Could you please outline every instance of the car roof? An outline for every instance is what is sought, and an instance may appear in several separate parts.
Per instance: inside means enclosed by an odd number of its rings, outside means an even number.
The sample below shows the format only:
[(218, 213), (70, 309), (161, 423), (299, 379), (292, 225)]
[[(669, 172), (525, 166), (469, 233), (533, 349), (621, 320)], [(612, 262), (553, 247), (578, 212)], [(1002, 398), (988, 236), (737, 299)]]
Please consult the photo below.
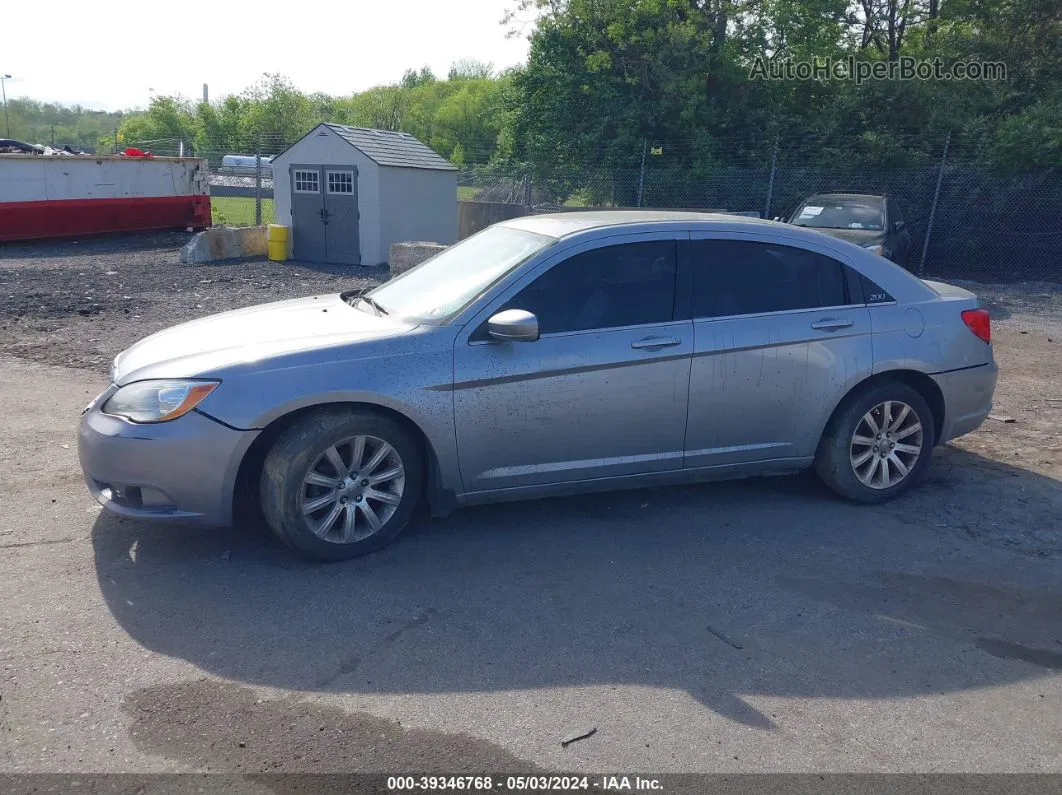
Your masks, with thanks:
[(817, 199), (844, 199), (863, 200), (867, 199), (880, 200), (887, 198), (882, 194), (839, 193), (824, 193), (820, 194), (815, 194), (807, 198), (805, 202)]
[(524, 216), (504, 221), (499, 224), (511, 228), (521, 229), (557, 238), (597, 229), (616, 227), (651, 227), (662, 228), (677, 226), (684, 228), (711, 229), (733, 231), (763, 231), (784, 226), (775, 222), (754, 218), (727, 214), (656, 210), (601, 210), (597, 211), (577, 211)]
[(731, 214), (657, 210), (599, 210), (595, 211), (577, 211), (525, 216), (500, 222), (495, 225), (524, 230), (560, 240), (565, 239), (598, 238), (618, 233), (644, 233), (678, 231), (731, 233), (746, 234), (769, 238), (780, 244), (808, 243), (835, 249), (849, 247), (860, 248), (854, 244), (844, 241), (815, 228)]

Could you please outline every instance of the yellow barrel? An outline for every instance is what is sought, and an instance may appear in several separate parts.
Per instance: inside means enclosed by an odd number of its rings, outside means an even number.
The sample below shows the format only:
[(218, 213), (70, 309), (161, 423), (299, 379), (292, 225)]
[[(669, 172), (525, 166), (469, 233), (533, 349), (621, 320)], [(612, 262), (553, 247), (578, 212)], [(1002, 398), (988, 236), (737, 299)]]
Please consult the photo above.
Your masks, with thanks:
[(267, 227), (267, 243), (268, 259), (272, 261), (285, 261), (287, 258), (288, 246), (288, 227), (283, 225), (275, 224), (269, 224)]

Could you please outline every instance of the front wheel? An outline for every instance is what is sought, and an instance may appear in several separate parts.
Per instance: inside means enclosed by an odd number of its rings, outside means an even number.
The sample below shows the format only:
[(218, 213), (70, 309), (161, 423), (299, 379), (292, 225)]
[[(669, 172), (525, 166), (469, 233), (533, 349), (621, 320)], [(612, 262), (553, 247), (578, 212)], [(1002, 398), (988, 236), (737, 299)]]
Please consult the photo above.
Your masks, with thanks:
[(862, 503), (880, 503), (895, 498), (913, 486), (928, 466), (935, 440), (933, 415), (923, 397), (913, 388), (903, 383), (890, 381), (878, 384), (856, 393), (843, 401), (828, 424), (819, 446), (815, 461), (816, 472), (826, 485), (842, 496)]
[(301, 418), (280, 435), (265, 459), (261, 477), (261, 503), (267, 523), (282, 542), (315, 559), (334, 561), (361, 556), (389, 544), (409, 523), (423, 486), (422, 460), (416, 442), (403, 427), (389, 418), (364, 410), (325, 410)]

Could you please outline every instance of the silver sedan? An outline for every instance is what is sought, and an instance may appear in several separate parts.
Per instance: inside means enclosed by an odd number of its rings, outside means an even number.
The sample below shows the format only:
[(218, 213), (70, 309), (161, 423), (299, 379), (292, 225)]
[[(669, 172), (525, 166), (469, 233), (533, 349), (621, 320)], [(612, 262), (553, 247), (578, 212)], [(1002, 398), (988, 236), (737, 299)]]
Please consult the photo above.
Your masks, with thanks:
[(708, 214), (615, 211), (527, 217), (495, 225), (370, 291), (309, 297), (215, 315), (151, 335), (117, 356), (111, 386), (85, 409), (78, 450), (89, 489), (106, 507), (122, 515), (226, 525), (249, 507), (289, 546), (312, 557), (341, 560), (377, 549), (399, 535), (422, 498), (437, 516), (463, 505), (599, 490), (793, 472), (812, 467), (830, 489), (852, 500), (873, 504), (899, 496), (917, 482), (936, 445), (976, 429), (989, 412), (996, 379), (988, 312), (963, 288), (922, 280), (859, 246), (790, 225)]

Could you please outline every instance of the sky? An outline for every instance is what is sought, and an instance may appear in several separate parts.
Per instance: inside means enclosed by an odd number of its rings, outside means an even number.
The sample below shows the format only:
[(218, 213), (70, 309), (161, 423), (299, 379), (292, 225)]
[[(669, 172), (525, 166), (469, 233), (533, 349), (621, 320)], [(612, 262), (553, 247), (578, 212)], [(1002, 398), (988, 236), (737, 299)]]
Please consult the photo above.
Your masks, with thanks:
[(48, 0), (46, 14), (5, 14), (0, 52), (0, 73), (13, 75), (6, 83), (7, 95), (113, 111), (147, 106), (153, 94), (201, 98), (203, 82), (208, 83), (211, 100), (243, 91), (265, 72), (285, 74), (303, 91), (347, 95), (379, 84), (397, 82), (407, 68), (429, 67), (442, 78), (453, 62), (464, 57), (493, 63), (497, 70), (526, 61), (528, 23), (520, 36), (508, 39), (501, 18), (518, 0), (299, 0), (283, 3), (272, 0), (219, 0), (203, 4), (156, 3), (106, 7), (67, 0)]

